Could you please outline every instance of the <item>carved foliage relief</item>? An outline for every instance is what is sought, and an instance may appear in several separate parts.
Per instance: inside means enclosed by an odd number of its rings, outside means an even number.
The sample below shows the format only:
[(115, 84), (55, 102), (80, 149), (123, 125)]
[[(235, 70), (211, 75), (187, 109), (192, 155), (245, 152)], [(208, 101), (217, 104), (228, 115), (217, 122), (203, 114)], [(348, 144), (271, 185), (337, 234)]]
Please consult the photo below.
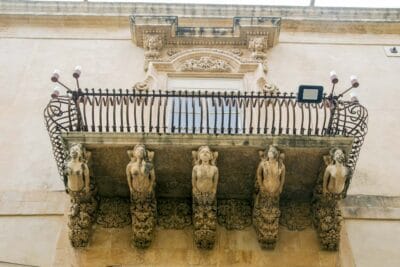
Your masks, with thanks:
[(228, 63), (223, 60), (205, 56), (198, 59), (189, 59), (184, 62), (180, 67), (180, 71), (185, 71), (204, 72), (227, 72), (231, 71), (231, 68)]

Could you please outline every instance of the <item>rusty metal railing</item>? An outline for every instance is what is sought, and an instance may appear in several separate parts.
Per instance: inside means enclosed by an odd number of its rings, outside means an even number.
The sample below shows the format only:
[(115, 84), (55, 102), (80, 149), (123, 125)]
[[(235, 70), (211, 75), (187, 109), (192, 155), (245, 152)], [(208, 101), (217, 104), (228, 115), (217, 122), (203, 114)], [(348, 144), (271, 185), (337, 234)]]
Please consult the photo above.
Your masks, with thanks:
[(57, 165), (61, 175), (65, 158), (61, 134), (67, 132), (102, 132), (111, 133), (116, 132), (139, 133), (176, 134), (218, 134), (275, 135), (343, 136), (354, 136), (354, 143), (349, 158), (349, 166), (354, 170), (367, 130), (367, 122), (368, 114), (366, 109), (356, 101), (344, 101), (324, 96), (321, 103), (299, 103), (295, 94), (291, 93), (284, 93), (270, 94), (258, 92), (177, 91), (146, 91), (124, 90), (91, 90), (85, 89), (66, 96), (60, 96), (51, 100), (43, 112), (52, 144)]

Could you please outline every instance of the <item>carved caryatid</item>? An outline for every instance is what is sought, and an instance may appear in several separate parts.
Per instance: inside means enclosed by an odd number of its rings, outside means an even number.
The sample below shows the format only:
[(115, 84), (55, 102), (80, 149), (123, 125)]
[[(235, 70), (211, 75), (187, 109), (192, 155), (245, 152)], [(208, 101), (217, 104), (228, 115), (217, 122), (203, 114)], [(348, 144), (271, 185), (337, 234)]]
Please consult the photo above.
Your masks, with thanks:
[(267, 48), (267, 37), (265, 36), (254, 36), (249, 39), (248, 44), (249, 49), (252, 53), (252, 58), (256, 60), (263, 60), (266, 58), (266, 54), (265, 52)]
[(69, 151), (69, 157), (65, 164), (65, 174), (68, 194), (70, 195), (72, 204), (70, 209), (68, 226), (70, 227), (69, 236), (70, 240), (73, 247), (82, 247), (87, 246), (90, 234), (91, 226), (94, 221), (97, 207), (97, 202), (95, 198), (96, 192), (93, 181), (91, 181), (89, 169), (87, 163), (90, 157), (90, 152), (86, 151), (81, 144), (71, 144)]
[(216, 160), (218, 156), (218, 152), (212, 152), (208, 146), (201, 146), (198, 150), (191, 153), (193, 154), (194, 166), (192, 172), (192, 183), (193, 205), (194, 240), (198, 248), (211, 249), (214, 245), (216, 238), (217, 214), (217, 205), (216, 196), (219, 174), (216, 165)]
[(153, 238), (153, 231), (155, 226), (156, 212), (155, 183), (155, 175), (153, 162), (154, 152), (148, 151), (143, 144), (137, 144), (133, 150), (128, 150), (128, 155), (131, 159), (126, 168), (126, 172), (131, 198), (131, 212), (132, 218), (133, 242), (136, 247), (145, 248), (149, 246)]
[(330, 154), (323, 157), (324, 161), (324, 168), (322, 168), (314, 193), (313, 200), (313, 220), (318, 232), (322, 248), (329, 250), (337, 250), (340, 241), (341, 217), (341, 213), (338, 207), (338, 200), (344, 198), (346, 182), (351, 178), (351, 170), (346, 165), (346, 158), (343, 150), (336, 148), (330, 149)]
[(279, 208), (279, 197), (282, 192), (285, 179), (285, 165), (283, 164), (284, 154), (279, 152), (277, 148), (271, 145), (265, 152), (260, 151), (261, 161), (257, 169), (256, 178), (256, 192), (253, 211), (253, 221), (260, 245), (264, 248), (274, 248), (275, 246), (278, 235), (280, 211)]

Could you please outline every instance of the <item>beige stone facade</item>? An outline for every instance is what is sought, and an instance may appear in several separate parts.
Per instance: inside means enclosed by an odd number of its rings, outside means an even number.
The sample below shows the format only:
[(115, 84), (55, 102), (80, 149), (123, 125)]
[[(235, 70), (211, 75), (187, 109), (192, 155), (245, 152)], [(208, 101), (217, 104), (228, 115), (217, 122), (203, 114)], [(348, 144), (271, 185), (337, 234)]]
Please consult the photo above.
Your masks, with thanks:
[[(400, 10), (254, 7), (242, 6), (225, 6), (100, 3), (39, 3), (0, 1), (0, 125), (3, 130), (0, 139), (3, 148), (0, 154), (0, 241), (0, 265), (59, 266), (290, 266), (398, 266), (400, 261), (396, 250), (399, 240), (400, 204), (398, 200), (400, 187), (397, 181), (399, 151), (397, 119), (400, 113), (396, 100), (400, 97), (396, 73), (400, 72), (400, 57), (386, 57), (385, 48), (400, 44)], [(214, 50), (215, 57), (222, 59), (232, 68), (230, 72), (220, 71), (214, 72), (223, 77), (235, 76), (244, 69), (251, 80), (262, 77), (266, 82), (274, 84), (283, 92), (296, 92), (299, 84), (320, 84), (330, 90), (329, 71), (335, 68), (340, 80), (338, 91), (344, 90), (350, 83), (348, 77), (353, 74), (358, 75), (361, 84), (357, 91), (360, 100), (369, 110), (369, 129), (348, 193), (350, 197), (340, 205), (345, 219), (339, 252), (327, 252), (320, 249), (316, 232), (310, 227), (303, 231), (290, 231), (282, 225), (279, 230), (280, 234), (275, 251), (265, 251), (260, 248), (253, 228), (237, 231), (218, 227), (217, 242), (213, 251), (199, 251), (193, 242), (191, 228), (183, 230), (167, 230), (157, 228), (154, 242), (148, 250), (139, 250), (130, 245), (131, 228), (105, 229), (96, 224), (89, 248), (74, 250), (69, 244), (65, 216), (69, 203), (53, 157), (48, 135), (43, 124), (43, 109), (49, 100), (53, 85), (49, 79), (54, 68), (60, 69), (63, 81), (73, 87), (72, 70), (77, 65), (83, 65), (81, 86), (91, 88), (129, 88), (146, 80), (150, 71), (158, 73), (159, 83), (164, 73), (178, 66), (182, 72), (188, 60), (184, 52), (193, 48), (181, 44), (175, 44), (162, 51), (162, 56), (175, 47), (181, 55), (176, 61), (153, 62), (145, 72), (147, 50), (132, 41), (129, 15), (170, 15), (177, 16), (182, 27), (198, 26), (231, 27), (233, 17), (260, 16), (273, 16), (282, 17), (279, 40), (266, 51), (267, 73), (260, 62), (240, 62), (233, 53), (225, 57)], [(209, 49), (226, 49), (221, 47), (195, 51), (198, 59), (213, 53)], [(247, 59), (252, 57), (247, 45), (240, 48)]]

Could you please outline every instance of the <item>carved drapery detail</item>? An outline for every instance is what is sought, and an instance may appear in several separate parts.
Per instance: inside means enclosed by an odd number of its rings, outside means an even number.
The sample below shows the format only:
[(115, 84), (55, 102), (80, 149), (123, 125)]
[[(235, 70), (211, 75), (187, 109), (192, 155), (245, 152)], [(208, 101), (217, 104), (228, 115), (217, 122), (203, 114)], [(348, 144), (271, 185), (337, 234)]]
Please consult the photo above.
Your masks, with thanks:
[(253, 224), (257, 234), (258, 240), (262, 248), (271, 249), (275, 247), (278, 236), (280, 212), (279, 205), (279, 200), (283, 187), (285, 179), (285, 165), (283, 164), (284, 154), (279, 152), (275, 146), (270, 146), (268, 150), (260, 152), (261, 161), (258, 167), (256, 175), (255, 194), (253, 213)]
[(126, 169), (127, 178), (131, 196), (131, 205), (132, 227), (133, 236), (132, 241), (135, 246), (139, 248), (147, 248), (151, 243), (153, 239), (153, 234), (156, 222), (156, 215), (157, 207), (155, 195), (155, 177), (153, 161), (154, 152), (148, 151), (143, 144), (137, 144), (134, 149), (127, 152), (131, 160)]
[(344, 198), (346, 193), (344, 189), (347, 181), (351, 179), (352, 173), (351, 169), (347, 167), (347, 162), (343, 150), (336, 148), (332, 148), (329, 155), (323, 157), (324, 166), (321, 170), (313, 196), (312, 205), (313, 221), (318, 233), (321, 245), (322, 248), (328, 250), (337, 250), (340, 242), (340, 234), (342, 218), (341, 216), (341, 212), (338, 206), (338, 201)]
[(96, 221), (97, 201), (96, 197), (97, 192), (94, 181), (90, 179), (90, 171), (87, 163), (90, 157), (90, 152), (86, 151), (84, 147), (80, 144), (72, 144), (69, 150), (69, 157), (65, 163), (65, 174), (67, 182), (67, 191), (71, 198), (71, 205), (68, 217), (69, 237), (72, 247), (84, 247), (88, 245), (91, 232), (91, 225)]
[(212, 152), (208, 146), (203, 146), (198, 149), (198, 151), (192, 151), (194, 165), (192, 173), (193, 214), (194, 234), (194, 239), (198, 248), (207, 249), (213, 248), (217, 235), (216, 231), (217, 225), (217, 204), (216, 193), (218, 181), (218, 169), (216, 166), (216, 160), (218, 156), (218, 152)]
[(184, 62), (180, 67), (180, 71), (185, 71), (204, 72), (227, 72), (231, 71), (231, 68), (228, 63), (223, 60), (204, 56), (198, 59), (189, 59)]

